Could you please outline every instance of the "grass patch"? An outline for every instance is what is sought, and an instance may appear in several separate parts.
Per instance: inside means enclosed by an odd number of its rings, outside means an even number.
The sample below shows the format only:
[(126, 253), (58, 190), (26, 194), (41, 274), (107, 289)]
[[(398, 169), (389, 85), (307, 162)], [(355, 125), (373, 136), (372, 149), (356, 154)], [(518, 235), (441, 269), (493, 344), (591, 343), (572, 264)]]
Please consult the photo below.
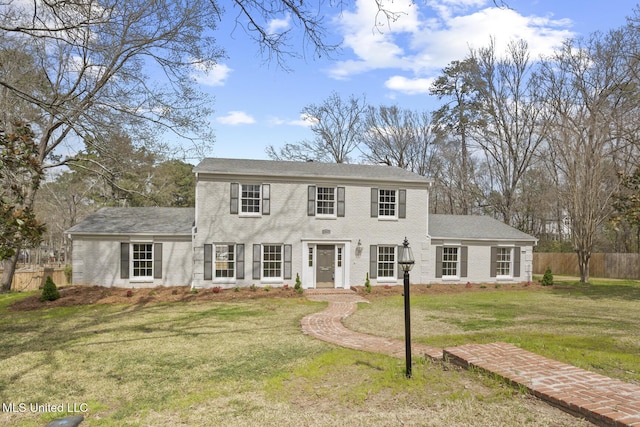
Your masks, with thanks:
[[(211, 425), (315, 426), (342, 425), (384, 426), (406, 424), (482, 426), (486, 425), (573, 426), (586, 424), (482, 374), (415, 358), (412, 379), (404, 378), (404, 360), (368, 353), (338, 348), (302, 334), (299, 323), (303, 316), (323, 309), (327, 304), (310, 302), (303, 298), (144, 305), (94, 305), (15, 312), (6, 310), (7, 303), (0, 297), (0, 395), (2, 402), (87, 404), (84, 426)], [(67, 413), (22, 413), (0, 412), (0, 424), (22, 427), (40, 426)], [(396, 300), (390, 297), (361, 308), (367, 322), (379, 313), (377, 305), (393, 309), (382, 316), (383, 320), (394, 316)], [(492, 312), (487, 304), (477, 315), (480, 319)], [(477, 323), (476, 332), (493, 331)], [(433, 311), (426, 311), (422, 320), (434, 315)]]
[[(473, 343), (508, 342), (535, 353), (615, 378), (640, 384), (640, 359), (635, 355), (640, 354), (640, 312), (637, 308), (640, 297), (640, 284), (636, 281), (617, 281), (611, 284), (600, 280), (586, 286), (575, 282), (564, 282), (552, 289), (540, 291), (496, 291), (489, 293), (466, 293), (411, 296), (412, 337), (416, 342), (443, 347)], [(375, 333), (399, 339), (403, 338), (403, 302), (401, 298), (388, 298), (357, 312), (347, 320), (348, 326), (364, 333)]]

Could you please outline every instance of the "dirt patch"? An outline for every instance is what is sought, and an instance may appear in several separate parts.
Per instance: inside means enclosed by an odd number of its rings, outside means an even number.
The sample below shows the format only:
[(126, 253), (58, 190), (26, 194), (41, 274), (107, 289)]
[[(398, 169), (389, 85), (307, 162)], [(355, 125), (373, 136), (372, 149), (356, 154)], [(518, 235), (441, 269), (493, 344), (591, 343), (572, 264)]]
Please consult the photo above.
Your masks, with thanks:
[[(188, 286), (179, 286), (131, 289), (95, 286), (69, 286), (59, 288), (61, 296), (58, 300), (41, 302), (39, 293), (13, 303), (10, 308), (17, 311), (57, 307), (96, 304), (118, 304), (141, 305), (158, 303), (177, 302), (217, 301), (221, 302), (245, 299), (268, 298), (296, 298), (303, 297), (292, 287), (275, 287), (269, 288), (199, 289), (196, 293)], [(545, 288), (536, 283), (522, 284), (450, 284), (412, 285), (410, 289), (411, 295), (471, 292), (488, 292), (500, 290), (537, 290)], [(374, 286), (369, 294), (363, 286), (351, 287), (355, 292), (368, 299), (372, 299), (403, 294), (403, 286)]]

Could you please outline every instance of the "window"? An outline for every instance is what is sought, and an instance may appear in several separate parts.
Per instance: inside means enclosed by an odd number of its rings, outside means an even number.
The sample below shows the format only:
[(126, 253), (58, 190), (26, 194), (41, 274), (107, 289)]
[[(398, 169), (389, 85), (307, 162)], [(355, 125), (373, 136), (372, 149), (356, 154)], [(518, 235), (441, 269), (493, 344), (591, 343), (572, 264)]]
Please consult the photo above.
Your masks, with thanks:
[(396, 190), (392, 189), (385, 189), (371, 188), (371, 217), (375, 218), (390, 219), (399, 219), (406, 218), (407, 212), (407, 190), (403, 189)]
[(396, 190), (384, 190), (380, 189), (379, 192), (378, 217), (396, 217)]
[(498, 247), (496, 255), (496, 266), (497, 270), (496, 271), (498, 276), (511, 276), (511, 248), (502, 248)]
[(230, 244), (231, 245), (215, 245), (215, 278), (233, 278), (235, 275), (235, 259), (234, 252), (235, 250), (234, 245)]
[(149, 243), (134, 243), (132, 246), (132, 258), (133, 262), (132, 267), (132, 277), (136, 278), (145, 277), (153, 277), (153, 244)]
[(395, 246), (378, 246), (378, 254), (377, 261), (378, 259), (377, 273), (377, 277), (380, 278), (384, 277), (386, 278), (391, 277), (395, 277), (395, 269), (396, 265), (395, 258)]
[(342, 267), (343, 258), (343, 254), (342, 247), (337, 247), (337, 267)]
[(335, 188), (323, 187), (317, 187), (316, 205), (317, 205), (316, 211), (317, 215), (335, 215)]
[(247, 184), (243, 184), (241, 188), (241, 207), (240, 212), (243, 213), (250, 213), (248, 214), (256, 213), (256, 214), (260, 213), (260, 209), (261, 195), (260, 185)]
[(309, 267), (313, 267), (313, 263), (314, 251), (313, 247), (309, 247), (308, 250), (308, 265)]
[(282, 273), (283, 258), (282, 255), (282, 245), (263, 245), (262, 268), (262, 277), (267, 278), (282, 278)]
[(458, 276), (458, 247), (444, 247), (442, 253), (442, 276)]

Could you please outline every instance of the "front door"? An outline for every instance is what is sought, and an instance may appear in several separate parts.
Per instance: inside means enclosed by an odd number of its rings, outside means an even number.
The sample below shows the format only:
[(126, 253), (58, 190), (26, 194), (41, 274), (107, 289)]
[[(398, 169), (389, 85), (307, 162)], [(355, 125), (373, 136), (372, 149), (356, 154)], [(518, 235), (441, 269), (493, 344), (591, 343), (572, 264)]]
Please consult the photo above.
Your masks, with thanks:
[(317, 252), (316, 275), (316, 288), (334, 288), (335, 270), (335, 245), (317, 245)]

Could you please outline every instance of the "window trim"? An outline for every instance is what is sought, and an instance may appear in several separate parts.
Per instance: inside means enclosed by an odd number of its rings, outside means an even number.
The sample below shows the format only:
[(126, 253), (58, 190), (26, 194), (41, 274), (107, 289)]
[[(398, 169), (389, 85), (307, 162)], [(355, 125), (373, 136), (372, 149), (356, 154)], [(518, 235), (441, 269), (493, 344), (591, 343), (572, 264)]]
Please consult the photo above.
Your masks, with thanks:
[[(398, 219), (398, 190), (393, 189), (382, 188), (378, 190), (378, 218), (385, 220), (393, 220)], [(393, 197), (393, 202), (382, 202), (383, 192), (389, 192), (388, 198), (390, 197), (392, 191)], [(393, 206), (393, 215), (384, 214), (382, 213), (383, 205), (390, 207)]]
[[(141, 241), (139, 242), (132, 242), (130, 246), (130, 275), (131, 281), (148, 281), (153, 280), (154, 276), (154, 247), (153, 242), (149, 241)], [(149, 246), (151, 248), (149, 252), (151, 257), (144, 260), (135, 260), (136, 246), (142, 245)], [(136, 275), (135, 273), (136, 269), (135, 265), (136, 261), (141, 262), (146, 262), (151, 264), (143, 269), (148, 270), (152, 273), (149, 275)], [(140, 266), (138, 269), (141, 270)], [(147, 251), (145, 248), (145, 253)]]
[[(371, 202), (370, 215), (372, 218), (376, 218), (380, 220), (389, 220), (393, 221), (406, 218), (407, 212), (407, 189), (389, 188), (375, 188), (375, 187), (371, 189)], [(390, 191), (394, 192), (394, 197), (395, 199), (393, 203), (394, 215), (380, 215), (380, 207), (383, 203), (380, 199), (383, 191)], [(390, 202), (383, 202), (388, 205)]]
[[(254, 217), (262, 215), (262, 185), (253, 183), (239, 183), (238, 205), (237, 209), (239, 216), (246, 217)], [(243, 201), (245, 200), (258, 201), (257, 212), (247, 212), (243, 211)], [(257, 187), (257, 198), (252, 198), (244, 197), (244, 187), (249, 187), (247, 186)]]
[[(315, 216), (319, 218), (337, 218), (337, 187), (333, 186), (315, 186), (315, 192), (316, 190), (315, 199)], [(332, 200), (320, 200), (320, 194), (321, 190), (332, 190)], [(320, 206), (319, 206), (321, 202), (330, 203), (331, 205), (331, 213), (320, 213)]]
[[(380, 281), (396, 281), (398, 272), (397, 257), (397, 245), (377, 245), (376, 256), (376, 278)], [(393, 260), (389, 261), (380, 261), (381, 251), (382, 248), (387, 249), (392, 249)], [(381, 263), (392, 264), (392, 269), (391, 275), (380, 275), (381, 271)]]
[[(460, 279), (461, 275), (461, 246), (446, 246), (446, 245), (442, 247), (442, 262), (441, 271), (443, 280), (455, 280)], [(455, 263), (455, 274), (445, 274), (446, 266), (445, 268), (445, 263)], [(456, 257), (455, 261), (445, 260), (447, 250), (455, 250)]]

